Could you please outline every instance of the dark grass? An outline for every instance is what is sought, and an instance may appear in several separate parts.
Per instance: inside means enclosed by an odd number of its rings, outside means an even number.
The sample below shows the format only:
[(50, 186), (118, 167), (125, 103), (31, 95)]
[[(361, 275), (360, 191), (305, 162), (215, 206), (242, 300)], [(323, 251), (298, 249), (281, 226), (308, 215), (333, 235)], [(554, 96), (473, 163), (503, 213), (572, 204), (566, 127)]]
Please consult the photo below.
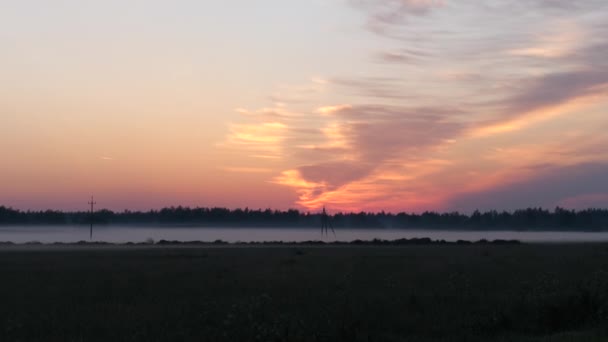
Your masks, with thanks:
[(389, 247), (320, 246), (316, 247), (282, 246), (181, 248), (165, 247), (138, 248), (120, 247), (0, 247), (0, 341), (489, 341), (608, 341), (608, 244), (573, 245), (434, 245)]

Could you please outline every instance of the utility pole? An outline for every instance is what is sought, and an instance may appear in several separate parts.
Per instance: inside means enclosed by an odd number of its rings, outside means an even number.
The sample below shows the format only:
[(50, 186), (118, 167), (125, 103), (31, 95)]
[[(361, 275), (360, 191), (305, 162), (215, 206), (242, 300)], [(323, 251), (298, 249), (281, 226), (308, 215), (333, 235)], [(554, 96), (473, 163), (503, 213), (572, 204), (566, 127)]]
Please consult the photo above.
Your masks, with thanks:
[(328, 235), (328, 228), (331, 228), (335, 238), (336, 235), (332, 223), (331, 225), (330, 217), (327, 213), (324, 205), (323, 208), (321, 215), (321, 221), (322, 225), (321, 230), (322, 234)]
[(93, 226), (93, 220), (94, 206), (96, 203), (95, 201), (94, 203), (94, 198), (95, 197), (91, 196), (91, 201), (87, 203), (90, 204), (90, 240), (92, 240)]

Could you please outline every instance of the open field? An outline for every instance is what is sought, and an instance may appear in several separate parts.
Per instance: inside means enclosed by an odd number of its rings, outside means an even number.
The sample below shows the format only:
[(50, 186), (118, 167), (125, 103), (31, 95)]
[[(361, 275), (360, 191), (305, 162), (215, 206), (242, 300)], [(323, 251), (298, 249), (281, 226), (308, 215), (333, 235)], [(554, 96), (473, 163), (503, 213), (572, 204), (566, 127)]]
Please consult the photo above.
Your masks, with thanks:
[(47, 247), (0, 247), (0, 341), (416, 341), (603, 341), (608, 339), (608, 244), (539, 245), (443, 245), (364, 247), (309, 246), (184, 248), (166, 246), (150, 248)]

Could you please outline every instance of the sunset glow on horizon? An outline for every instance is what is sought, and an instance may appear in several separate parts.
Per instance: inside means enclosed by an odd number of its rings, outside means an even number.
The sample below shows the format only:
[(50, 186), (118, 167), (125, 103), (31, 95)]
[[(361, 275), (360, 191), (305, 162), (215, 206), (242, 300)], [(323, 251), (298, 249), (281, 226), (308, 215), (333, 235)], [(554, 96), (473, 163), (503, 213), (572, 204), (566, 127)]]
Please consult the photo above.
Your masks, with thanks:
[(43, 1), (25, 0), (0, 3), (0, 147), (0, 205), (23, 209), (86, 210), (86, 201), (94, 194), (101, 208), (140, 210), (179, 205), (287, 209), (345, 211), (463, 211), (562, 206), (568, 208), (608, 207), (608, 3), (604, 0), (457, 1), (416, 0), (204, 1)]

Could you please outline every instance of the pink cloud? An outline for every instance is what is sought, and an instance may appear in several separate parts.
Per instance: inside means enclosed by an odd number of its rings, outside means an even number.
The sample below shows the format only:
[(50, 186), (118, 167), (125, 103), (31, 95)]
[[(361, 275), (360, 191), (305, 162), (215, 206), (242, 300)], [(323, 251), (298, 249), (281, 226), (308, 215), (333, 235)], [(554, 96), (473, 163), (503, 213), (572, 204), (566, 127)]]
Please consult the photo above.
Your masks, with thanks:
[(588, 193), (565, 198), (559, 201), (558, 204), (561, 207), (572, 209), (604, 208), (608, 208), (608, 193)]

